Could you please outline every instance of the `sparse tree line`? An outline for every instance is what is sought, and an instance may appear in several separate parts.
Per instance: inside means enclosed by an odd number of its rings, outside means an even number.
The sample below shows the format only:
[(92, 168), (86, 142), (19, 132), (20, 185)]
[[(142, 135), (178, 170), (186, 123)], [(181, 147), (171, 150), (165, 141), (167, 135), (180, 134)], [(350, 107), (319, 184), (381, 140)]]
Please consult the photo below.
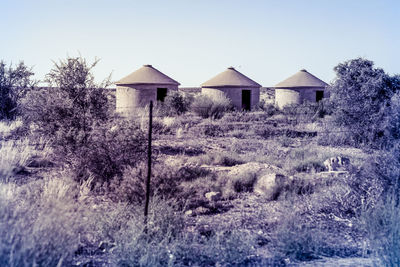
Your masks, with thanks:
[[(0, 119), (14, 119), (18, 116), (22, 116), (27, 122), (35, 122), (40, 130), (54, 136), (64, 134), (64, 138), (57, 138), (61, 142), (71, 140), (79, 146), (80, 142), (86, 142), (85, 132), (91, 129), (93, 124), (104, 122), (114, 116), (112, 108), (104, 88), (112, 84), (109, 77), (99, 84), (95, 84), (92, 70), (99, 61), (95, 60), (91, 65), (82, 58), (68, 58), (55, 63), (53, 68), (46, 76), (45, 81), (49, 84), (50, 88), (43, 90), (36, 90), (37, 81), (33, 80), (33, 71), (22, 62), (15, 66), (7, 66), (5, 62), (1, 61), (0, 66), (0, 84), (1, 94)], [(383, 69), (375, 68), (373, 62), (362, 58), (358, 58), (338, 64), (334, 69), (336, 76), (329, 89), (330, 98), (316, 104), (309, 103), (302, 105), (287, 106), (281, 111), (286, 115), (295, 117), (303, 114), (313, 119), (331, 115), (332, 119), (330, 123), (335, 127), (348, 131), (347, 145), (376, 148), (391, 147), (392, 140), (400, 138), (398, 115), (400, 92), (400, 75), (388, 75)], [(166, 98), (164, 103), (159, 103), (158, 114), (165, 116), (173, 116), (180, 115), (190, 110), (204, 118), (220, 119), (225, 112), (233, 109), (228, 99), (213, 100), (206, 96), (191, 97), (178, 92), (171, 92)], [(272, 115), (277, 111), (273, 105), (261, 102), (258, 108)]]

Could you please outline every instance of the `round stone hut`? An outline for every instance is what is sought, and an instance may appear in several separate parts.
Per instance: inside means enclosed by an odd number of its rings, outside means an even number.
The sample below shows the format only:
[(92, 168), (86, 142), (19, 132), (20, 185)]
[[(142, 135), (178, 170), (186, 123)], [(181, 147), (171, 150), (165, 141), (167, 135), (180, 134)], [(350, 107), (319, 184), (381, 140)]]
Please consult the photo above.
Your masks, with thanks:
[(274, 86), (275, 90), (275, 104), (280, 108), (290, 104), (301, 104), (306, 101), (311, 102), (317, 102), (321, 100), (325, 97), (327, 97), (325, 90), (328, 84), (308, 72), (304, 69), (300, 70), (300, 71)]
[(179, 83), (150, 65), (144, 65), (144, 66), (118, 81), (116, 84), (116, 111), (125, 115), (134, 114), (137, 107), (142, 107), (148, 105), (150, 102), (163, 101), (169, 90), (178, 90)]
[(256, 106), (259, 102), (261, 85), (252, 80), (233, 68), (234, 67), (229, 67), (228, 69), (202, 84), (202, 94), (215, 98), (225, 95), (232, 103), (235, 107), (241, 110), (250, 110)]

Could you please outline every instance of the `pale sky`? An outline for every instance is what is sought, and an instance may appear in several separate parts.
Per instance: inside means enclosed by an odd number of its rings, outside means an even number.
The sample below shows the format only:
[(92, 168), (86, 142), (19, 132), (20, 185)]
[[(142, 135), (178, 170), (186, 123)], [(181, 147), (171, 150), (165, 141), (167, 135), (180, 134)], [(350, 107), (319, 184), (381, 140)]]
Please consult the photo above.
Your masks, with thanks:
[(237, 0), (168, 1), (78, 0), (63, 1), (51, 0), (20, 1), (16, 0), (0, 0), (1, 21), (0, 42), (0, 58), (8, 63), (22, 60), (29, 66), (33, 66), (36, 79), (43, 79), (53, 65), (52, 60), (81, 55), (90, 62), (96, 57), (101, 59), (94, 72), (97, 80), (103, 80), (110, 72), (115, 82), (145, 64), (150, 64), (185, 86), (197, 86), (231, 66), (264, 86), (272, 86), (303, 68), (329, 83), (334, 77), (333, 67), (343, 61), (358, 57), (364, 57), (374, 61), (376, 65), (391, 74), (400, 73), (400, 1), (338, 0), (265, 1)]

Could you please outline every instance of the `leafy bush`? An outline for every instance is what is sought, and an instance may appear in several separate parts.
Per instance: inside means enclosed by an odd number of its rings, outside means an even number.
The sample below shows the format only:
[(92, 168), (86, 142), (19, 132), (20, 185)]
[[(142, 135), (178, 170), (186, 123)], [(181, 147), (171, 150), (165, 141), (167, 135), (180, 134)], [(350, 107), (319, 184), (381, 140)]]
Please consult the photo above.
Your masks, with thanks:
[(193, 99), (189, 96), (177, 91), (169, 91), (163, 103), (161, 103), (163, 111), (162, 113), (163, 113), (168, 116), (180, 115), (188, 111), (191, 103)]
[(7, 69), (5, 62), (0, 61), (0, 120), (5, 119), (14, 119), (19, 112), (20, 104), (20, 100), (24, 97), (26, 93), (36, 85), (36, 82), (31, 79), (34, 74), (31, 69), (26, 66), (23, 62), (20, 62), (14, 69), (11, 64)]
[(34, 91), (30, 91), (23, 100), (24, 114), (25, 125), (29, 125), (33, 122), (36, 127), (36, 132), (51, 139), (57, 145), (64, 147), (68, 150), (74, 150), (85, 144), (92, 129), (95, 124), (105, 122), (110, 116), (107, 96), (103, 88), (109, 84), (108, 79), (98, 85), (94, 83), (94, 78), (91, 72), (99, 61), (89, 64), (83, 58), (68, 58), (55, 64), (54, 68), (47, 74), (46, 78), (50, 86), (56, 86)]
[(382, 146), (382, 140), (385, 136), (384, 126), (385, 110), (388, 105), (393, 94), (400, 89), (400, 78), (397, 76), (390, 76), (379, 68), (374, 68), (374, 62), (361, 58), (357, 58), (340, 64), (334, 68), (337, 76), (333, 84), (330, 89), (331, 101), (336, 105), (333, 114), (335, 125), (339, 127), (343, 127), (348, 131), (347, 135), (354, 139), (356, 145), (378, 148)]
[(78, 148), (72, 153), (67, 154), (62, 160), (66, 160), (72, 166), (78, 181), (85, 181), (91, 178), (94, 183), (102, 184), (110, 181), (114, 178), (122, 178), (124, 171), (128, 166), (132, 167), (136, 166), (146, 159), (146, 138), (144, 134), (135, 123), (121, 119), (117, 119), (116, 121), (94, 127), (87, 139), (85, 145)]
[(112, 117), (110, 113), (107, 96), (104, 89), (109, 83), (109, 78), (100, 84), (95, 84), (92, 72), (98, 61), (89, 64), (82, 58), (68, 58), (57, 63), (47, 76), (47, 80), (52, 87), (38, 91), (31, 91), (24, 100), (25, 115), (24, 117), (26, 124), (33, 126), (34, 133), (49, 139), (54, 147), (55, 157), (62, 163), (67, 163), (76, 172), (76, 180), (85, 181), (91, 178), (94, 185), (108, 182), (115, 177), (121, 178), (124, 170), (128, 166), (133, 167), (145, 159), (144, 153), (146, 140), (144, 134), (135, 123)]
[(224, 96), (220, 96), (216, 98), (210, 98), (209, 96), (203, 95), (199, 95), (195, 97), (193, 102), (191, 106), (192, 111), (203, 118), (207, 118), (218, 119), (222, 118), (226, 111), (227, 111), (231, 108), (231, 104), (229, 99)]

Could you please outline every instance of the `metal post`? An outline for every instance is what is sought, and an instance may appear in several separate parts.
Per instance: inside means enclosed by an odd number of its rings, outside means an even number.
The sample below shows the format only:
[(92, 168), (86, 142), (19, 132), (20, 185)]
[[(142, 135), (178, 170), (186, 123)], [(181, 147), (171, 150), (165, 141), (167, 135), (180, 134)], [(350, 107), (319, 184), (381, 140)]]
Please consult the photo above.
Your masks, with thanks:
[(145, 224), (147, 224), (147, 219), (149, 202), (150, 194), (150, 188), (151, 168), (151, 151), (152, 131), (152, 115), (153, 105), (153, 101), (150, 101), (149, 114), (149, 120), (148, 139), (148, 168), (146, 184), (146, 191), (145, 208), (144, 210)]

